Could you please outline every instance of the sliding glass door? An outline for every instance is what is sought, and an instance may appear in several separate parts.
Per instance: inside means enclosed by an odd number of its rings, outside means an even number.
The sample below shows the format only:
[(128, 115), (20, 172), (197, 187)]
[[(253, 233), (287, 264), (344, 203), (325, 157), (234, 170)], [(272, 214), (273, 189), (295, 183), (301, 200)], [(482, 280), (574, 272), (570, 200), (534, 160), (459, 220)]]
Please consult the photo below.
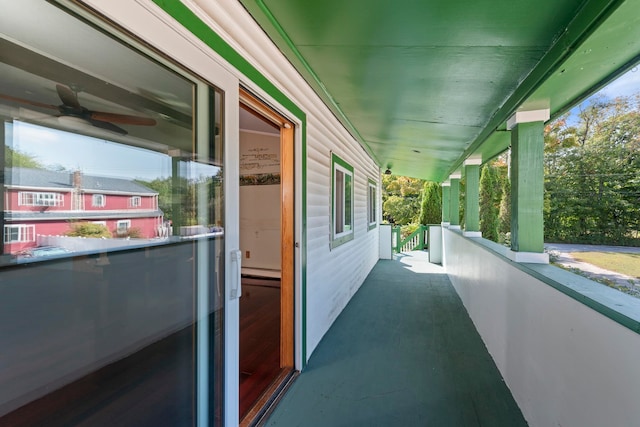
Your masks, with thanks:
[(142, 43), (101, 23), (80, 9), (70, 10), (39, 0), (4, 1), (0, 29), (0, 132), (3, 183), (0, 187), (0, 232), (0, 425), (95, 426), (224, 425), (225, 390), (235, 386), (224, 382), (226, 309), (225, 271), (228, 228), (225, 199), (225, 95), (237, 90), (226, 76), (206, 82), (187, 73)]

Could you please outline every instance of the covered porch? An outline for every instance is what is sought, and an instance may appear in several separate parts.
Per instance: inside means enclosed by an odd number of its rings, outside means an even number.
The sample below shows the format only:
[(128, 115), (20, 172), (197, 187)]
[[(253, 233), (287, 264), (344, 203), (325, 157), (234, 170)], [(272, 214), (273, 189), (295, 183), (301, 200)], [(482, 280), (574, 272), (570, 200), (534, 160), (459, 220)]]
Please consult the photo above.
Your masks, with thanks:
[(413, 251), (395, 255), (395, 260), (380, 260), (369, 275), (360, 289), (327, 333), (310, 359), (304, 374), (296, 380), (268, 420), (267, 426), (393, 426), (408, 425), (517, 427), (527, 424), (442, 266), (429, 263), (427, 251)]
[[(46, 2), (31, 1), (3, 19), (16, 32), (0, 38), (15, 54), (15, 60), (0, 60), (4, 67), (1, 139), (14, 144), (14, 121), (42, 123), (47, 136), (61, 130), (85, 137), (103, 134), (87, 116), (107, 105), (120, 113), (152, 113), (159, 123), (147, 134), (132, 122), (129, 134), (108, 135), (117, 148), (162, 152), (162, 166), (156, 166), (148, 180), (170, 176), (165, 183), (182, 189), (182, 166), (208, 170), (206, 181), (187, 179), (188, 188), (166, 193), (174, 235), (164, 244), (106, 251), (90, 250), (45, 260), (19, 260), (6, 252), (0, 280), (1, 347), (9, 357), (1, 387), (0, 416), (40, 415), (43, 425), (163, 425), (215, 426), (258, 425), (240, 415), (239, 377), (250, 374), (240, 366), (240, 310), (242, 272), (251, 251), (241, 243), (240, 172), (241, 93), (246, 90), (279, 118), (281, 163), (292, 165), (279, 175), (293, 178), (292, 191), (280, 191), (280, 223), (281, 271), (292, 273), (280, 313), (280, 367), (301, 372), (294, 383), (258, 422), (282, 426), (436, 425), (451, 426), (636, 426), (640, 417), (640, 301), (548, 264), (543, 235), (544, 126), (640, 62), (640, 0), (399, 1), (201, 0), (58, 0)], [(426, 179), (442, 185), (442, 266), (428, 264), (424, 253), (403, 254), (395, 260), (379, 261), (382, 173)], [(482, 239), (479, 215), (479, 175), (482, 166), (510, 148), (511, 248)], [(29, 410), (28, 403), (49, 403), (50, 394), (82, 379), (82, 385), (108, 395), (92, 401), (82, 389), (49, 405), (53, 412), (72, 414), (67, 418)], [(113, 392), (95, 380), (94, 373), (130, 360), (141, 362), (117, 379)], [(5, 229), (5, 243), (36, 238), (25, 226)], [(212, 233), (176, 233), (189, 206), (189, 220)], [(45, 158), (53, 168), (53, 151), (70, 152), (62, 143), (47, 146)], [(44, 65), (33, 70), (22, 63), (46, 63), (56, 57), (61, 72)], [(114, 154), (109, 173), (123, 178), (119, 157)], [(83, 80), (82, 99), (63, 95)], [(82, 110), (82, 118), (66, 114), (70, 103)], [(86, 41), (80, 51), (63, 40)], [(21, 205), (18, 198), (2, 207), (7, 211)], [(44, 215), (52, 206), (44, 201), (36, 211)], [(164, 340), (176, 338), (177, 345), (168, 352)], [(80, 118), (89, 129), (70, 128)], [(47, 5), (47, 19), (33, 19)], [(73, 152), (73, 168), (84, 157)], [(116, 380), (109, 372), (99, 380)], [(85, 158), (101, 160), (96, 151)], [(148, 360), (161, 362), (153, 371)]]
[[(633, 426), (640, 417), (637, 405), (640, 377), (636, 366), (640, 348), (640, 301), (549, 264), (548, 254), (544, 252), (544, 127), (628, 71), (635, 71), (640, 58), (638, 1), (456, 2), (447, 3), (403, 1), (392, 6), (382, 2), (355, 1), (345, 6), (334, 0), (313, 6), (294, 0), (280, 2), (241, 0), (242, 4), (345, 127), (379, 165), (381, 174), (409, 176), (436, 182), (442, 186), (442, 239), (443, 257), (442, 284), (434, 273), (414, 273), (400, 263), (380, 262), (321, 342), (310, 340), (311, 359), (292, 389), (268, 421), (272, 425), (514, 425), (525, 420), (532, 426)], [(479, 214), (480, 168), (507, 150), (510, 179), (510, 248), (482, 239)], [(441, 285), (451, 290), (450, 298), (460, 302), (456, 317), (442, 293), (426, 297), (419, 308), (416, 294), (403, 302), (395, 291), (420, 284), (435, 290)], [(309, 295), (336, 296), (338, 291), (326, 292), (327, 280), (313, 280), (314, 263), (309, 261)], [(379, 281), (384, 286), (380, 301), (397, 303), (395, 317), (388, 306), (362, 302)], [(498, 369), (492, 380), (467, 373), (486, 356), (489, 362), (482, 370)], [(387, 263), (410, 275), (394, 286), (401, 275), (384, 273)], [(452, 333), (449, 329), (467, 321), (471, 331)], [(471, 349), (472, 338), (450, 341), (466, 335), (478, 337), (478, 353)], [(426, 355), (435, 348), (439, 354), (430, 365)], [(506, 386), (500, 394), (491, 386), (502, 380)], [(483, 418), (485, 405), (497, 419)], [(431, 341), (436, 334), (444, 337), (442, 342)], [(353, 323), (343, 324), (352, 315)]]
[(443, 265), (431, 264), (426, 251), (404, 252), (378, 262), (360, 289), (320, 343), (304, 370), (265, 423), (270, 426), (359, 425), (534, 426), (633, 426), (640, 417), (637, 401), (640, 384), (640, 373), (636, 368), (640, 346), (638, 317), (640, 301), (585, 278), (546, 264), (516, 262), (509, 258), (509, 249), (484, 239), (464, 236), (462, 231), (443, 227)]

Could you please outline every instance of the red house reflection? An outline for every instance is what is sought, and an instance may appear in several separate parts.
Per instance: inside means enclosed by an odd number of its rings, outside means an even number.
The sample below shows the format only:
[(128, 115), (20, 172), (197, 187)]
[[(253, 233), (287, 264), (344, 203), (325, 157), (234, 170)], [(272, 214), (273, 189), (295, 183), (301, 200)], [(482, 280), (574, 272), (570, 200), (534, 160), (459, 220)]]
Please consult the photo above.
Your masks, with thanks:
[(123, 237), (153, 238), (162, 235), (163, 213), (158, 206), (158, 193), (136, 181), (127, 179), (87, 175), (77, 172), (60, 172), (41, 169), (19, 168), (6, 168), (5, 173), (4, 210), (4, 253), (13, 253), (39, 245), (39, 236), (66, 235), (77, 222), (87, 222), (105, 225), (114, 238)]

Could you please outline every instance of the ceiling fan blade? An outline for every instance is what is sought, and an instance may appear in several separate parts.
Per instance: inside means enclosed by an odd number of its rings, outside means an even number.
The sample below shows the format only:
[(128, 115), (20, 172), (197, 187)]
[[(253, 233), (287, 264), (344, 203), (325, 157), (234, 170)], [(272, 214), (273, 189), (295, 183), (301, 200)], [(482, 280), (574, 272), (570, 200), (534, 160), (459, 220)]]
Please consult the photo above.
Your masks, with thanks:
[(71, 107), (75, 109), (81, 110), (82, 108), (79, 102), (76, 94), (68, 87), (63, 85), (57, 84), (56, 89), (59, 97), (65, 106)]
[(7, 95), (1, 94), (0, 95), (0, 99), (5, 99), (11, 101), (43, 108), (53, 109), (58, 110), (58, 107), (53, 105), (42, 103), (36, 101), (32, 101)]
[(132, 125), (153, 126), (157, 123), (155, 119), (144, 117), (105, 112), (91, 111), (90, 114), (91, 119), (101, 121)]
[(127, 135), (127, 131), (109, 122), (99, 120), (91, 119), (86, 120), (92, 125), (96, 127), (114, 132), (123, 135)]

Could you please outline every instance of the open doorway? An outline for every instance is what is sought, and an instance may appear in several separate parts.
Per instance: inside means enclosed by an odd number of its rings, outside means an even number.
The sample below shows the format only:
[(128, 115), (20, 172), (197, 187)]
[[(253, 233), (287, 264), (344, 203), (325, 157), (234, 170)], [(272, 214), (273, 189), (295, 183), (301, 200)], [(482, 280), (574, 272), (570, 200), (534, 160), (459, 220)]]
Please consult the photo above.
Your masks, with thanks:
[(294, 248), (293, 169), (293, 127), (289, 122), (248, 93), (240, 90), (240, 245), (242, 253), (242, 284), (243, 294), (240, 300), (240, 417), (243, 425), (250, 425), (259, 419), (293, 371), (294, 363), (293, 331), (294, 305), (293, 301), (294, 275), (293, 254)]

